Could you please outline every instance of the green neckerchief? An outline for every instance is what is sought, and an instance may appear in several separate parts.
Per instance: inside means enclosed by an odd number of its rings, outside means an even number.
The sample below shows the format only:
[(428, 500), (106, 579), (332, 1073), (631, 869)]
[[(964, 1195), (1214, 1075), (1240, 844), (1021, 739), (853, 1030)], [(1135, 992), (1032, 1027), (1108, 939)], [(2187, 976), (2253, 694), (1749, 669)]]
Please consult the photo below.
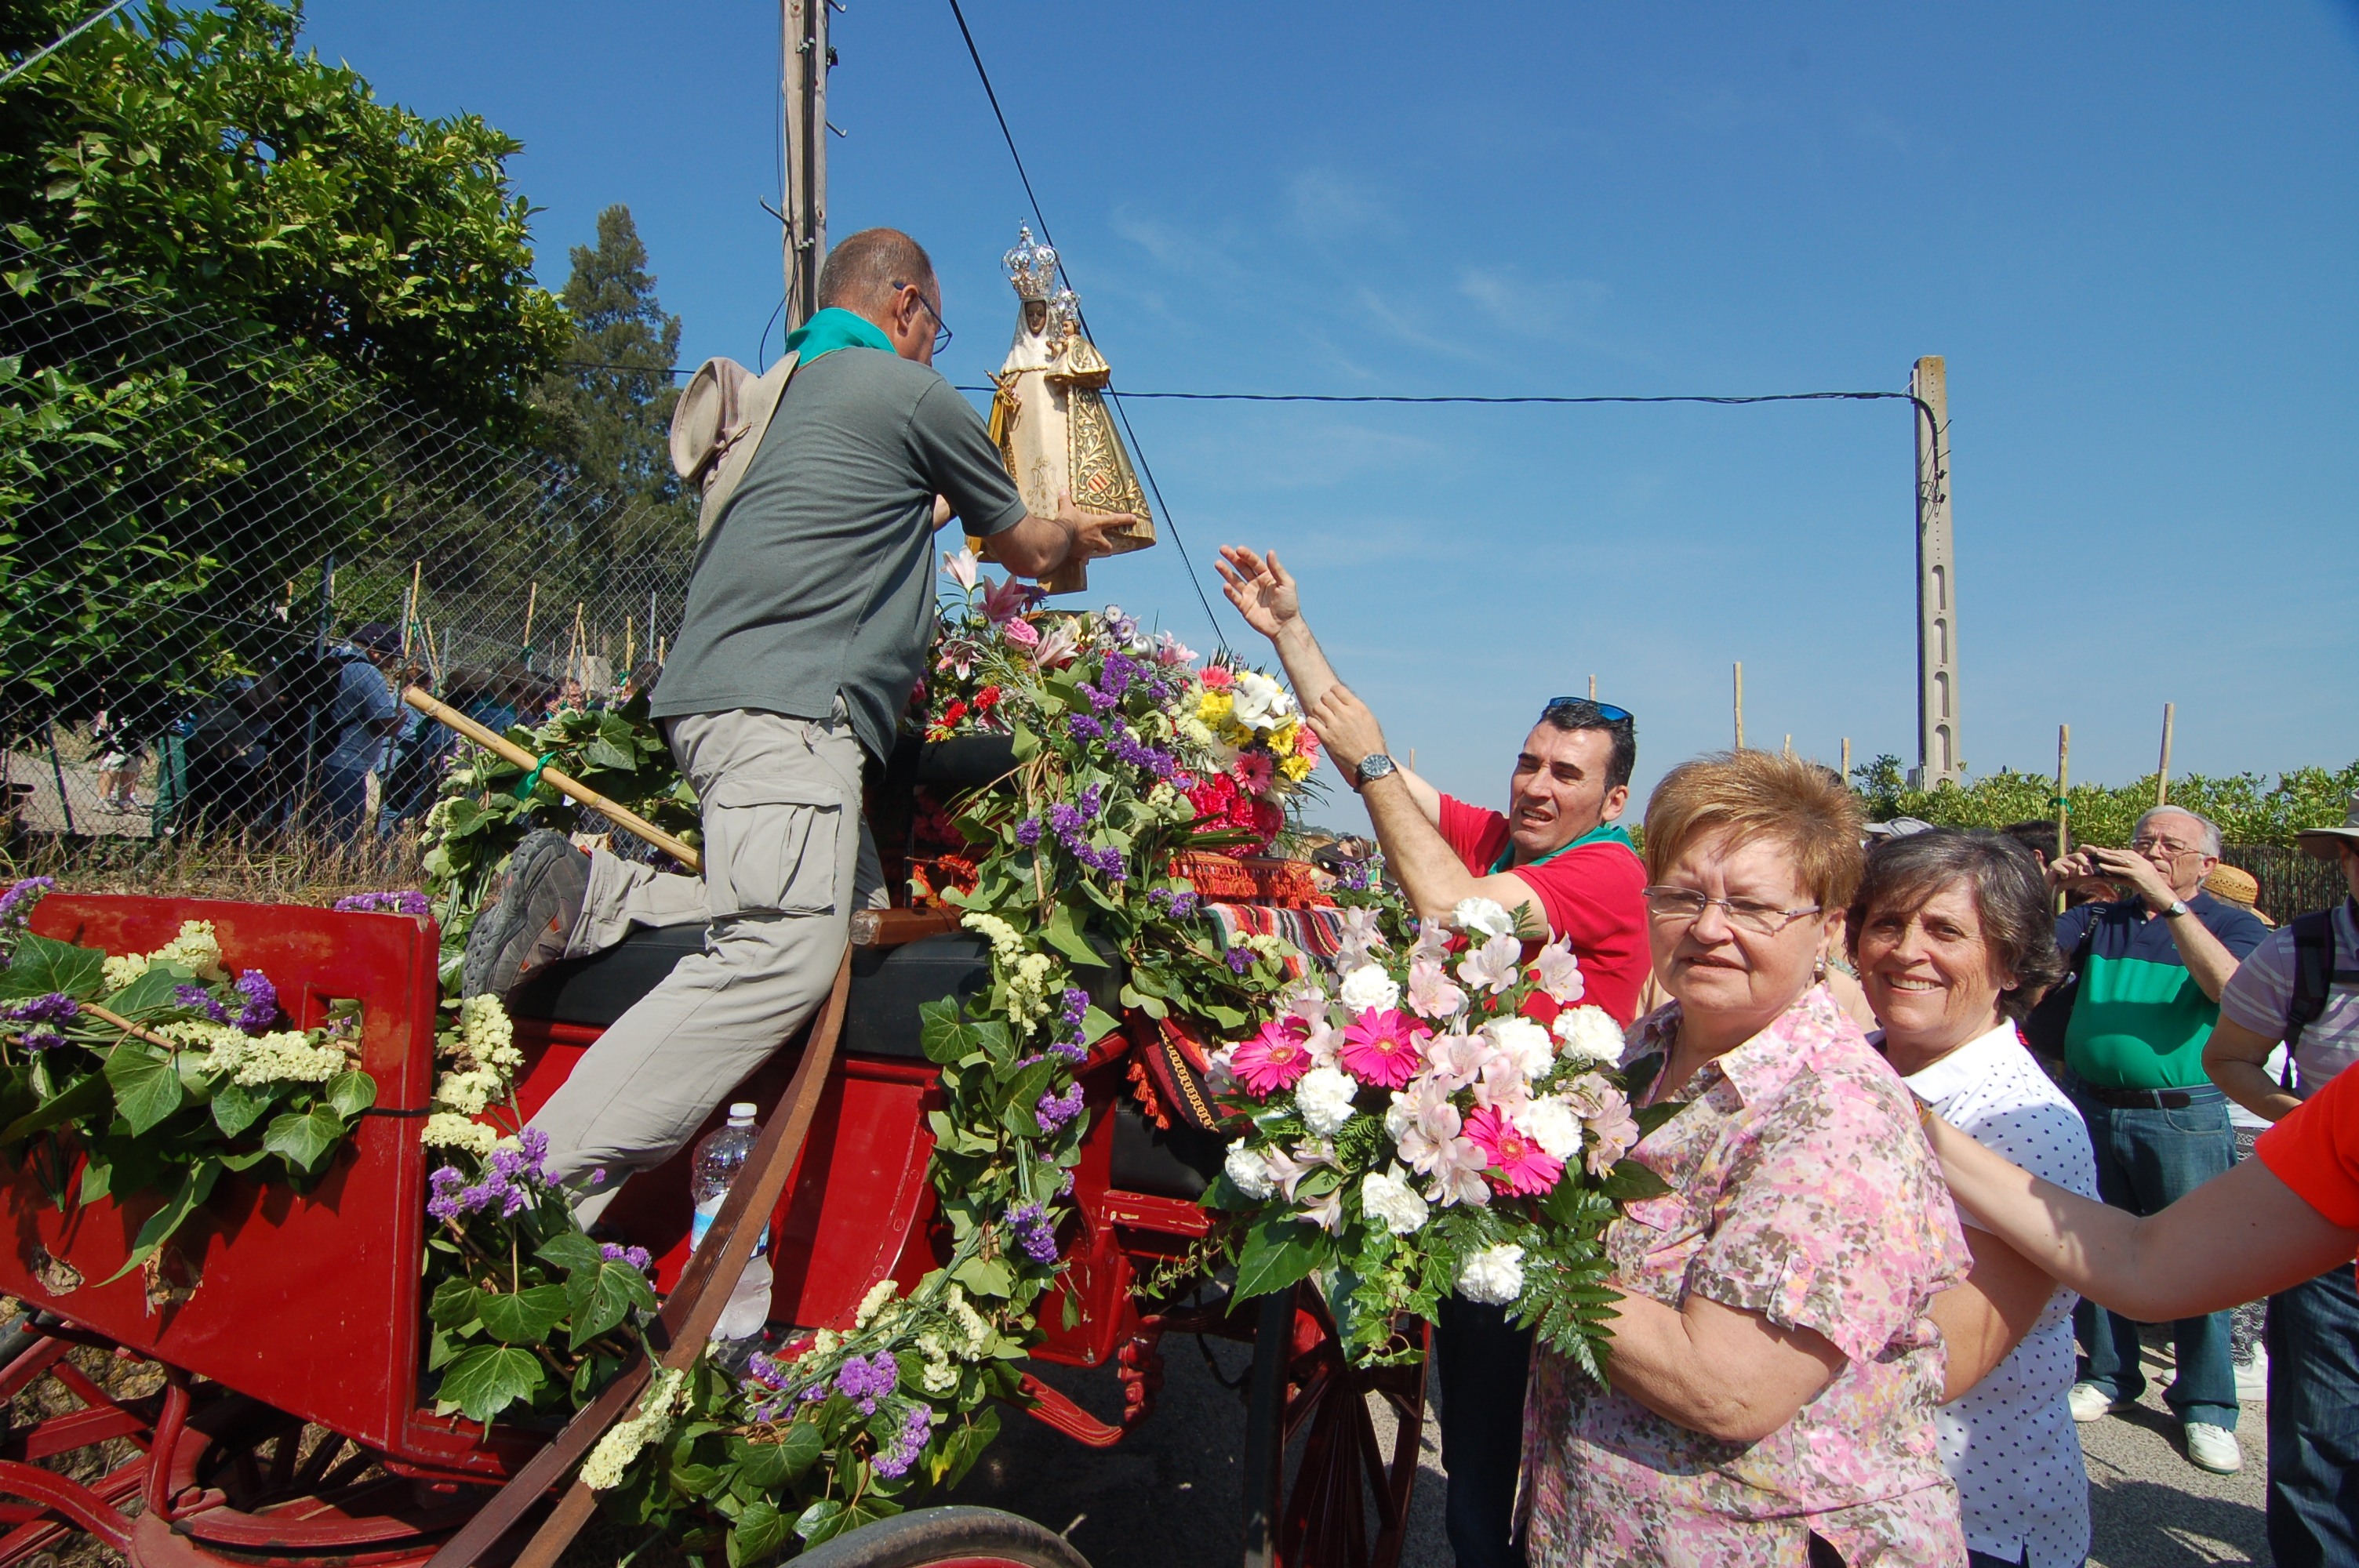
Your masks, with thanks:
[(785, 350), (801, 352), (799, 363), (806, 365), (828, 353), (842, 348), (859, 346), (893, 353), (897, 351), (889, 339), (870, 321), (852, 311), (839, 308), (824, 308), (786, 338)]
[[(1538, 867), (1571, 849), (1593, 843), (1617, 842), (1636, 852), (1635, 845), (1627, 832), (1617, 824), (1604, 823), (1589, 832), (1527, 863), (1527, 867)], [(1509, 865), (1514, 848), (1511, 839), (1491, 869), (1491, 875), (1519, 868)]]

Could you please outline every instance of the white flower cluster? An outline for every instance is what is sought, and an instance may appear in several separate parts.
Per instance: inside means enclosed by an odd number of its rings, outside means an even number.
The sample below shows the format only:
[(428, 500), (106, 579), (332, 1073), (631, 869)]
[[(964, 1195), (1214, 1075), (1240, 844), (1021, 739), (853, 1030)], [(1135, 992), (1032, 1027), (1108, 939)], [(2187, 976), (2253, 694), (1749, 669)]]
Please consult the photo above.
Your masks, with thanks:
[(1457, 1280), (1458, 1293), (1468, 1301), (1488, 1304), (1506, 1304), (1513, 1302), (1523, 1291), (1525, 1281), (1522, 1260), (1525, 1249), (1516, 1245), (1503, 1245), (1487, 1248), (1466, 1258)]
[(1240, 935), (1234, 939), (1234, 946), (1243, 947), (1279, 964), (1297, 955), (1297, 950), (1291, 943), (1276, 935), (1247, 933)]
[(429, 1117), (420, 1140), (429, 1147), (456, 1147), (482, 1156), (488, 1155), (497, 1138), (495, 1129), (471, 1119), (482, 1114), (495, 1099), (505, 1099), (511, 1094), (514, 1073), (524, 1058), (513, 1041), (513, 1026), (497, 997), (476, 994), (462, 1000), (458, 1030), (443, 1033), (438, 1048), (457, 1064), (439, 1076), (432, 1096), (434, 1113)]
[(522, 1054), (513, 1044), (513, 1025), (497, 998), (487, 994), (465, 998), (461, 1004), (461, 1047), (478, 1065), (510, 1072), (522, 1063)]
[(1429, 1216), (1429, 1203), (1410, 1184), (1397, 1163), (1387, 1173), (1369, 1172), (1362, 1183), (1362, 1203), (1364, 1214), (1381, 1222), (1395, 1236), (1409, 1236), (1423, 1227)]
[(463, 1150), (481, 1157), (488, 1157), (497, 1141), (497, 1136), (494, 1129), (465, 1115), (444, 1111), (428, 1116), (421, 1132), (421, 1142), (428, 1147), (447, 1147)]
[(1295, 1087), (1295, 1105), (1308, 1130), (1316, 1137), (1332, 1137), (1350, 1120), (1359, 1086), (1349, 1074), (1334, 1066), (1318, 1066), (1306, 1073)]
[(685, 1400), (687, 1372), (678, 1369), (666, 1369), (658, 1373), (636, 1414), (608, 1430), (582, 1465), (579, 1478), (593, 1490), (608, 1490), (622, 1483), (626, 1466), (644, 1448), (661, 1442), (669, 1433), (676, 1409)]
[(229, 979), (212, 922), (186, 921), (173, 939), (151, 954), (108, 957), (103, 964), (103, 980), (109, 990), (119, 989), (136, 980), (156, 963), (173, 963), (188, 968), (205, 983), (223, 983)]
[(317, 1043), (299, 1032), (279, 1032), (255, 1038), (230, 1025), (201, 1020), (181, 1020), (160, 1024), (156, 1032), (179, 1045), (206, 1052), (199, 1066), (206, 1073), (226, 1076), (241, 1087), (255, 1087), (277, 1082), (322, 1083), (346, 1069), (348, 1058), (335, 1043)]
[(1245, 1197), (1256, 1202), (1268, 1198), (1276, 1190), (1277, 1183), (1270, 1165), (1265, 1156), (1241, 1141), (1231, 1145), (1224, 1159), (1223, 1172)]
[(1051, 1010), (1048, 997), (1052, 968), (1051, 960), (1044, 954), (1027, 953), (1013, 965), (1006, 977), (1007, 1013), (1010, 1023), (1019, 1037), (1030, 1035), (1038, 1021), (1046, 1017)]
[(1008, 922), (997, 916), (979, 912), (971, 912), (962, 916), (962, 924), (972, 930), (983, 935), (991, 942), (995, 956), (1004, 964), (1013, 965), (1023, 957), (1027, 949), (1020, 935)]
[(855, 1327), (865, 1329), (886, 1307), (897, 1299), (897, 1285), (890, 1277), (875, 1281), (855, 1311)]
[(1342, 979), (1338, 992), (1339, 1000), (1355, 1014), (1373, 1009), (1380, 1011), (1396, 1008), (1400, 999), (1400, 988), (1380, 966), (1371, 963), (1354, 968)]
[(1560, 1046), (1559, 1054), (1571, 1063), (1612, 1065), (1619, 1062), (1625, 1047), (1624, 1033), (1608, 1013), (1595, 1005), (1583, 1005), (1559, 1013), (1552, 1027)]

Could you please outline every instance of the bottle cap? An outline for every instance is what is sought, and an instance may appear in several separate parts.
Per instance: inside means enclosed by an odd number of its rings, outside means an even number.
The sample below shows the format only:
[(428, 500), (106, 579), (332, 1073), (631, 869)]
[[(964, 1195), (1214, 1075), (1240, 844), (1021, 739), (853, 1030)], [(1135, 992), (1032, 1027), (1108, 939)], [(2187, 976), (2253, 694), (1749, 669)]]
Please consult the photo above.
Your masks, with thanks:
[(729, 1116), (732, 1120), (752, 1120), (757, 1114), (757, 1106), (751, 1102), (735, 1102), (729, 1107)]

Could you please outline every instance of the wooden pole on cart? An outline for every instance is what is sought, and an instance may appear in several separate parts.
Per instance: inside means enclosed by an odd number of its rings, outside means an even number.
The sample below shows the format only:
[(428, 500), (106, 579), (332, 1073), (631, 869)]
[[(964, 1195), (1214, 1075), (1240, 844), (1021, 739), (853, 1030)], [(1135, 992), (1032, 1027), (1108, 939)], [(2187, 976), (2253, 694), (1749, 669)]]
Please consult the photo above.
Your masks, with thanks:
[[(2056, 795), (2057, 852), (2060, 858), (2068, 847), (2069, 724), (2060, 725), (2059, 752)], [(2060, 914), (2066, 907), (2066, 891), (2060, 886), (2056, 894), (2056, 910)]]
[(1841, 752), (1841, 766), (1842, 777), (1847, 784), (1851, 777), (1851, 743), (1849, 736), (1842, 738)]
[(1743, 707), (1744, 703), (1744, 687), (1742, 664), (1740, 660), (1734, 665), (1734, 750), (1742, 752), (1745, 748)]
[(525, 616), (522, 640), (523, 658), (527, 670), (530, 671), (532, 664), (531, 636), (537, 604), (537, 580), (528, 585), (527, 605)]
[(414, 686), (404, 688), (402, 699), (414, 708), (519, 767), (539, 770), (538, 776), (570, 798), (603, 816), (666, 852), (691, 872), (701, 872), (699, 852), (627, 808), (590, 789), (558, 770), (541, 766), (540, 760)]
[(2156, 806), (2160, 806), (2168, 804), (2169, 778), (2175, 717), (2175, 704), (2167, 702), (2165, 706), (2158, 767)]
[[(726, 1302), (783, 1194), (831, 1074), (848, 996), (851, 964), (848, 947), (823, 1010), (816, 1016), (792, 1079), (674, 1291), (668, 1299), (649, 1338), (665, 1370), (685, 1370), (701, 1355)], [(544, 1497), (634, 1403), (649, 1382), (650, 1368), (643, 1359), (616, 1379), (434, 1555), (427, 1568), (471, 1568), (497, 1544), (517, 1519)], [(552, 1568), (595, 1509), (595, 1494), (577, 1477), (516, 1560), (514, 1568)]]

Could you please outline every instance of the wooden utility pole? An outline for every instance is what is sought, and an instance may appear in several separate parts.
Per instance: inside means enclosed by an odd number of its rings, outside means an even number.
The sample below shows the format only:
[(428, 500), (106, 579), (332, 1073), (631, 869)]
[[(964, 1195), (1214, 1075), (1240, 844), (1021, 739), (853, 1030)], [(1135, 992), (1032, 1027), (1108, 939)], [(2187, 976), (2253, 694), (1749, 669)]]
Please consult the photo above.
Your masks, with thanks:
[(826, 253), (826, 79), (834, 57), (828, 42), (830, 0), (782, 0), (781, 95), (786, 152), (784, 254), (787, 329), (791, 331), (818, 311), (818, 276)]
[(1915, 412), (1918, 492), (1917, 496), (1919, 759), (1918, 784), (1929, 790), (1942, 782), (1962, 783), (1960, 761), (1956, 578), (1953, 548), (1944, 359), (1930, 355), (1915, 362), (1910, 392), (1919, 401)]
[(2159, 806), (2168, 804), (2175, 715), (2175, 704), (2167, 702), (2165, 706), (2158, 767), (2156, 805)]
[(1744, 728), (1744, 686), (1741, 660), (1734, 664), (1734, 697), (1733, 701), (1734, 737), (1734, 750), (1741, 752), (1745, 749)]

